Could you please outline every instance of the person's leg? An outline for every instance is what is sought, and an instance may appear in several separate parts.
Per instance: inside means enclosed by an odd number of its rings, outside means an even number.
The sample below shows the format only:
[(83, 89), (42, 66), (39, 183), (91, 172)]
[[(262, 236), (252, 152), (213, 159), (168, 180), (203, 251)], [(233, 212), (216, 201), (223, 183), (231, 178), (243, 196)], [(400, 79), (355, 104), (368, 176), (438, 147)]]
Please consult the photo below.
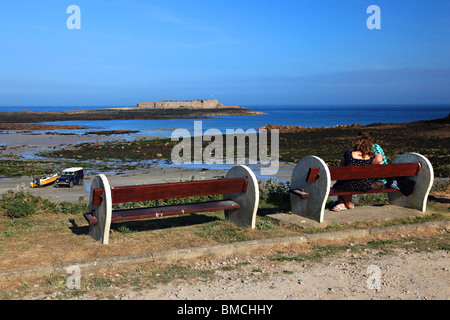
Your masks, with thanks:
[(338, 196), (338, 201), (335, 206), (330, 210), (335, 211), (340, 211), (345, 210), (347, 209), (344, 201), (344, 197), (342, 196)]
[(354, 205), (352, 203), (352, 195), (345, 195), (347, 196), (342, 196), (343, 200), (343, 202), (346, 208), (349, 209), (353, 209), (354, 207)]

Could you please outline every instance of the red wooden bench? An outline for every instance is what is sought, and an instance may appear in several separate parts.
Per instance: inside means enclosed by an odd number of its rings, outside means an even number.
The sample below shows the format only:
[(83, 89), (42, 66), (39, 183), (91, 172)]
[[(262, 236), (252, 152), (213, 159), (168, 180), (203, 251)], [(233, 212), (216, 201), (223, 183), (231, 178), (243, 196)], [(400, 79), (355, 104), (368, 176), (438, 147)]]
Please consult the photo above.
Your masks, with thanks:
[[(362, 179), (371, 178), (369, 179), (385, 178), (406, 177), (415, 176), (420, 172), (421, 166), (421, 162), (415, 163), (404, 163), (380, 165), (358, 166), (329, 167), (331, 177), (331, 181), (344, 180)], [(390, 187), (386, 185), (380, 189), (372, 189), (365, 192), (336, 190), (332, 188), (330, 190), (329, 196), (349, 195), (356, 194), (384, 193), (393, 192), (398, 192), (398, 189)], [(317, 175), (310, 176), (311, 180), (317, 179)]]
[[(358, 194), (383, 193), (389, 193), (390, 202), (394, 204), (417, 209), (422, 211), (426, 211), (426, 200), (433, 181), (433, 171), (431, 163), (424, 157), (415, 153), (408, 153), (396, 158), (392, 164), (378, 165), (328, 167), (322, 159), (314, 156), (306, 157), (299, 162), (294, 169), (292, 177), (290, 193), (291, 193), (291, 204), (292, 212), (322, 222), (323, 220), (323, 212), (328, 196), (338, 196)], [(380, 189), (373, 189), (366, 192), (354, 191), (335, 190), (331, 186), (331, 181), (343, 180), (389, 178), (399, 178), (402, 177), (408, 177), (415, 182), (414, 191), (410, 196), (403, 196), (398, 189), (386, 186)]]
[[(239, 225), (254, 228), (256, 212), (259, 200), (259, 191), (256, 178), (249, 168), (242, 166), (237, 166), (230, 169), (225, 179), (152, 184), (144, 185), (110, 187), (106, 177), (102, 175), (96, 176), (91, 187), (89, 212), (83, 214), (90, 226), (90, 235), (97, 240), (101, 240), (104, 244), (108, 243), (110, 224), (116, 222), (147, 219), (170, 216), (224, 210), (227, 218)], [(224, 199), (210, 201), (172, 205), (118, 210), (112, 210), (112, 204), (156, 200), (180, 198), (199, 196), (216, 195), (221, 193)]]

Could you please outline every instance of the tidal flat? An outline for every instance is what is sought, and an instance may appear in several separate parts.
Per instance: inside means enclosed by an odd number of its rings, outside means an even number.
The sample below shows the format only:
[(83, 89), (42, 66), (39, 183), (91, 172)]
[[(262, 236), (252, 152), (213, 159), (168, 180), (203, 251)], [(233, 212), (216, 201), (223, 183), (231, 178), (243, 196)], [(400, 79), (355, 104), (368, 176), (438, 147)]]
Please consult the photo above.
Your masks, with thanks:
[[(382, 146), (387, 157), (390, 162), (403, 153), (412, 152), (420, 153), (429, 159), (433, 165), (436, 177), (447, 179), (450, 175), (449, 149), (450, 145), (450, 116), (441, 119), (393, 124), (373, 124), (364, 126), (356, 125), (317, 128), (279, 127), (279, 162), (295, 163), (304, 157), (310, 155), (315, 155), (323, 159), (328, 165), (333, 166), (338, 164), (345, 150), (350, 149), (354, 139), (360, 131), (369, 130), (373, 132), (378, 144)], [(41, 152), (38, 156), (54, 159), (73, 159), (99, 161), (113, 160), (134, 162), (138, 166), (140, 161), (158, 160), (165, 159), (170, 162), (172, 150), (180, 141), (173, 141), (169, 138), (147, 138), (131, 140), (112, 140), (96, 143), (86, 142), (68, 147), (62, 147), (55, 150)], [(203, 141), (202, 150), (211, 142)], [(248, 152), (248, 140), (246, 140), (246, 149)], [(277, 128), (275, 125), (268, 128)], [(269, 140), (268, 147), (271, 148)], [(221, 139), (225, 143), (226, 139)], [(195, 146), (192, 141), (191, 146)]]

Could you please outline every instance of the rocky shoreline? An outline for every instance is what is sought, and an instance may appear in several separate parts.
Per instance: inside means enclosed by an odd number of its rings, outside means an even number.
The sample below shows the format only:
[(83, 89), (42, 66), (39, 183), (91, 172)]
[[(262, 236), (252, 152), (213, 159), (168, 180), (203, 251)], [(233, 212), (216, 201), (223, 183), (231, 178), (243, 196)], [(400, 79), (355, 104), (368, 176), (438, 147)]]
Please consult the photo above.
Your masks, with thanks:
[(21, 123), (33, 123), (46, 122), (67, 121), (90, 120), (150, 120), (173, 119), (203, 119), (218, 116), (250, 116), (261, 115), (265, 113), (244, 108), (197, 109), (187, 109), (183, 108), (177, 109), (144, 109), (136, 107), (126, 107), (124, 108), (116, 108), (100, 109), (68, 111), (16, 112), (0, 112), (0, 123), (6, 124)]
[(0, 123), (0, 130), (54, 130), (75, 129), (87, 129), (87, 127), (80, 126), (76, 125), (58, 125), (26, 124), (20, 124), (14, 123), (10, 124)]
[[(268, 124), (258, 128), (258, 130), (264, 129), (270, 132), (273, 130), (278, 130), (280, 134), (281, 133), (290, 133), (301, 132), (307, 130), (314, 130), (329, 129), (330, 127), (327, 126), (323, 127), (303, 127), (299, 125), (295, 126), (280, 125), (274, 124)], [(338, 125), (331, 128), (359, 128), (363, 126), (362, 125), (357, 123), (355, 123), (351, 125)]]

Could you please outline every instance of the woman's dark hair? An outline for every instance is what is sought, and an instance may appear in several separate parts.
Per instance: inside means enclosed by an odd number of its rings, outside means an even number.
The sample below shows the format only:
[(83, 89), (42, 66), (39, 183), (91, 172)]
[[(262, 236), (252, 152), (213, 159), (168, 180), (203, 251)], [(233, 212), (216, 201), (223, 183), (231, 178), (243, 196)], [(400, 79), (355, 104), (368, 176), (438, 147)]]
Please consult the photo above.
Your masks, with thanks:
[(372, 144), (376, 143), (375, 142), (375, 138), (372, 132), (370, 131), (360, 131), (358, 134), (358, 136), (363, 136), (367, 137)]
[(367, 156), (372, 157), (370, 158), (374, 157), (373, 145), (373, 141), (371, 137), (370, 136), (365, 134), (360, 134), (362, 135), (358, 135), (353, 144), (353, 151), (360, 151), (363, 158)]

